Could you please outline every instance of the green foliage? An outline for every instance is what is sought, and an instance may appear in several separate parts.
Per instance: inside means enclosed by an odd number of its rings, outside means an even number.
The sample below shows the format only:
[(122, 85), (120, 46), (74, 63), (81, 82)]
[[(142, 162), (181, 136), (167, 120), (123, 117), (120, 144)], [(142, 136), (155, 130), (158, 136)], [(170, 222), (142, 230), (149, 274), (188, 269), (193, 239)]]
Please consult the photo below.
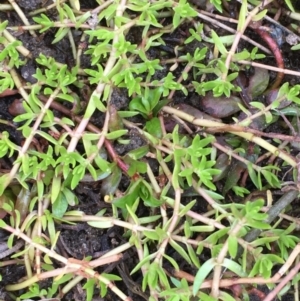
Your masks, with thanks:
[(197, 16), (197, 12), (188, 4), (186, 0), (179, 0), (179, 4), (174, 7), (174, 11), (175, 13), (173, 17), (173, 24), (174, 28), (178, 27), (182, 19), (193, 17)]
[(162, 133), (161, 126), (159, 119), (157, 117), (153, 117), (152, 119), (146, 122), (145, 128), (148, 133), (158, 138), (160, 138), (162, 137)]
[(83, 289), (87, 290), (86, 291), (86, 299), (87, 301), (91, 301), (93, 297), (94, 293), (95, 281), (94, 279), (88, 279), (84, 286), (83, 285)]
[(10, 74), (9, 73), (0, 71), (0, 93), (8, 89), (13, 89), (14, 85), (14, 82)]
[(190, 36), (189, 38), (185, 40), (185, 44), (188, 44), (195, 40), (199, 41), (199, 43), (202, 39), (201, 38), (201, 34), (203, 30), (203, 24), (199, 23), (196, 23), (195, 26), (195, 30), (192, 28), (189, 29)]
[(250, 176), (252, 181), (258, 189), (262, 189), (262, 180), (261, 175), (263, 175), (268, 184), (272, 187), (280, 187), (280, 182), (278, 178), (274, 172), (275, 170), (279, 171), (279, 168), (271, 165), (266, 166), (257, 170), (257, 171), (253, 169), (253, 166), (250, 162), (247, 167), (248, 167), (249, 175)]
[(162, 96), (163, 90), (162, 88), (150, 89), (147, 86), (142, 92), (143, 97), (136, 97), (132, 99), (129, 105), (129, 109), (133, 111), (137, 111), (143, 115), (143, 117), (148, 119), (152, 118), (155, 112), (155, 109)]
[(144, 201), (144, 205), (152, 207), (156, 207), (162, 204), (162, 202), (160, 201), (154, 196), (152, 187), (145, 181), (139, 180), (135, 182), (126, 190), (125, 196), (118, 198), (113, 201), (113, 204), (119, 208), (125, 209), (127, 205), (128, 206), (131, 207), (135, 201), (139, 198)]
[(1, 136), (0, 145), (0, 156), (1, 158), (5, 156), (7, 153), (10, 158), (13, 155), (14, 151), (18, 150), (18, 146), (13, 143), (9, 138), (9, 133), (7, 132), (2, 132)]
[[(219, 170), (212, 168), (216, 162), (212, 160), (207, 160), (207, 156), (211, 153), (211, 148), (206, 146), (210, 144), (214, 139), (214, 137), (208, 137), (201, 140), (200, 135), (196, 135), (191, 145), (187, 149), (187, 151), (184, 156), (184, 160), (185, 168), (179, 174), (179, 176), (185, 178), (189, 186), (192, 186), (193, 174), (197, 175), (198, 179), (198, 185), (204, 185), (214, 191), (216, 188), (212, 181), (214, 176), (219, 174), (220, 172)], [(182, 158), (183, 152), (175, 149), (174, 155)]]
[(195, 296), (199, 290), (201, 285), (208, 275), (216, 265), (215, 261), (213, 259), (209, 259), (201, 266), (196, 275), (193, 286), (193, 295)]
[(219, 12), (222, 12), (222, 1), (220, 0), (212, 0), (210, 1)]
[(290, 0), (285, 0), (285, 2), (289, 9), (293, 12), (295, 11), (293, 4)]
[(299, 239), (297, 236), (289, 234), (295, 229), (295, 224), (291, 224), (287, 229), (274, 229), (264, 232), (263, 236), (264, 236), (268, 237), (269, 235), (277, 237), (276, 238), (276, 242), (280, 251), (280, 257), (285, 260), (287, 260), (288, 256), (289, 256), (288, 251), (289, 248), (293, 249), (299, 241)]
[(31, 298), (42, 296), (43, 296), (47, 295), (47, 291), (44, 289), (40, 289), (38, 283), (37, 285), (36, 283), (29, 287), (29, 292), (26, 293), (21, 295), (20, 298), (21, 300)]
[[(17, 131), (17, 138), (4, 130), (0, 135), (0, 157), (11, 170), (1, 169), (0, 180), (0, 209), (6, 221), (0, 220), (0, 227), (13, 233), (8, 240), (8, 245), (12, 247), (14, 235), (26, 239), (28, 246), (14, 255), (31, 261), (26, 263), (27, 281), (15, 284), (23, 286), (19, 297), (15, 294), (14, 298), (29, 299), (41, 296), (45, 298), (60, 298), (75, 281), (74, 275), (82, 277), (86, 300), (93, 300), (97, 291), (103, 299), (110, 288), (123, 300), (129, 298), (118, 287), (119, 276), (96, 272), (97, 260), (110, 259), (110, 255), (117, 255), (119, 261), (129, 247), (136, 252), (135, 267), (131, 273), (142, 273), (142, 290), (151, 293), (149, 300), (188, 301), (192, 299), (214, 301), (207, 289), (201, 289), (201, 285), (222, 267), (241, 278), (261, 276), (269, 279), (274, 268), (287, 262), (292, 251), (299, 242), (294, 224), (289, 221), (282, 224), (282, 216), (269, 223), (265, 205), (271, 205), (269, 193), (281, 187), (285, 178), (290, 177), (289, 172), (282, 176), (281, 166), (283, 161), (297, 168), (293, 155), (296, 151), (291, 143), (283, 150), (276, 147), (283, 141), (267, 139), (255, 130), (241, 127), (253, 123), (261, 116), (267, 127), (283, 114), (287, 118), (300, 115), (300, 85), (282, 84), (272, 105), (262, 104), (259, 100), (270, 83), (265, 71), (253, 85), (251, 73), (239, 63), (264, 58), (257, 48), (243, 49), (231, 53), (228, 48), (239, 36), (231, 35), (222, 36), (214, 31), (208, 37), (197, 11), (186, 0), (170, 1), (158, 0), (100, 1), (97, 9), (81, 11), (79, 0), (71, 0), (66, 3), (56, 3), (51, 10), (34, 16), (34, 29), (46, 35), (55, 34), (52, 44), (65, 42), (80, 34), (80, 45), (73, 45), (74, 67), (61, 64), (53, 58), (42, 54), (36, 59), (35, 84), (20, 83), (15, 74), (30, 56), (22, 54), (22, 45), (17, 36), (12, 40), (7, 38), (7, 21), (0, 23), (0, 93), (13, 89), (22, 95), (24, 112), (17, 115), (11, 123), (4, 123)], [(56, 226), (66, 222), (76, 226), (79, 221), (100, 229), (120, 227), (125, 244), (113, 248), (108, 256), (91, 261), (67, 259), (53, 251), (60, 235)], [(242, 74), (249, 74), (249, 84), (246, 89), (253, 98), (249, 105), (253, 108), (241, 108), (247, 117), (241, 122), (236, 115), (217, 121), (216, 116), (202, 115), (196, 99), (190, 98), (192, 94), (234, 97), (242, 90), (237, 84)], [(65, 266), (67, 272), (75, 266), (74, 272), (57, 276), (48, 289), (41, 289), (31, 270), (31, 262), (42, 265), (41, 277), (58, 271), (52, 260)], [(170, 266), (179, 273), (182, 261), (197, 272), (192, 287), (185, 278), (180, 280), (165, 270)], [(85, 213), (84, 197), (91, 188), (98, 205), (104, 207), (97, 214)], [(237, 27), (243, 33), (247, 14), (247, 2), (242, 0)], [(272, 164), (257, 160), (268, 153), (281, 157)], [(253, 188), (268, 192), (267, 200), (252, 198)], [(260, 230), (259, 236), (246, 243), (243, 238), (253, 230)], [(219, 300), (234, 300), (229, 291), (219, 290)], [(175, 109), (186, 101), (195, 104), (196, 109)], [(213, 0), (209, 3), (222, 13), (222, 0)], [(81, 69), (82, 52), (89, 61), (85, 70)], [(268, 11), (263, 9), (252, 20), (260, 20)], [(287, 99), (294, 105), (282, 109), (281, 104)], [(288, 7), (293, 10), (291, 2), (285, 1)], [(226, 60), (232, 55), (230, 65)]]
[(26, 62), (21, 61), (19, 58), (19, 53), (16, 48), (22, 44), (20, 41), (16, 41), (9, 43), (8, 44), (6, 38), (0, 37), (0, 44), (3, 49), (1, 50), (0, 57), (0, 62), (2, 62), (3, 64), (4, 60), (7, 67), (8, 68), (17, 67), (17, 68), (24, 64)]
[(253, 277), (257, 275), (259, 275), (265, 278), (269, 278), (270, 277), (272, 273), (272, 269), (274, 265), (279, 263), (282, 264), (284, 263), (284, 260), (280, 257), (276, 255), (272, 254), (264, 254), (257, 259), (252, 270), (251, 271), (249, 275), (249, 277)]
[(41, 28), (40, 33), (44, 32), (48, 30), (49, 30), (52, 26), (53, 28), (54, 22), (50, 20), (47, 16), (48, 15), (42, 14), (38, 17), (33, 17), (33, 20), (37, 23), (41, 25), (42, 25), (42, 30)]

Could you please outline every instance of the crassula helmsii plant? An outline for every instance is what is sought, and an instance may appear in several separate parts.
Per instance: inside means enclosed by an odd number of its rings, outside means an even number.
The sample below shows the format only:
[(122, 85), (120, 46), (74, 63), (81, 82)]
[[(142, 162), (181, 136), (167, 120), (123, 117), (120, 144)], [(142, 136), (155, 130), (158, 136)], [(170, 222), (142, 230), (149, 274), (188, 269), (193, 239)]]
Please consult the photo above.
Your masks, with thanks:
[[(0, 91), (2, 97), (15, 93), (21, 94), (22, 99), (13, 122), (0, 121), (13, 129), (1, 132), (0, 151), (2, 160), (10, 167), (2, 170), (0, 181), (2, 228), (11, 233), (6, 245), (12, 247), (16, 236), (25, 242), (23, 249), (15, 254), (15, 261), (26, 266), (26, 277), (6, 286), (5, 290), (15, 298), (26, 299), (40, 296), (61, 299), (78, 283), (82, 283), (88, 301), (97, 294), (104, 298), (109, 290), (123, 300), (129, 300), (127, 293), (120, 288), (119, 281), (126, 283), (127, 277), (98, 266), (118, 264), (129, 250), (134, 250), (137, 259), (130, 271), (132, 275), (139, 273), (141, 281), (129, 284), (131, 293), (147, 300), (248, 300), (251, 293), (258, 294), (256, 285), (265, 285), (274, 291), (268, 296), (284, 294), (291, 286), (297, 287), (299, 277), (292, 278), (292, 267), (299, 252), (298, 238), (294, 233), (299, 220), (283, 213), (298, 195), (298, 161), (295, 155), (299, 138), (283, 133), (263, 132), (282, 118), (294, 132), (298, 130), (294, 116), (299, 114), (299, 85), (290, 85), (282, 79), (284, 74), (300, 74), (284, 68), (276, 52), (245, 36), (245, 29), (261, 32), (252, 22), (259, 23), (274, 12), (273, 0), (234, 2), (239, 8), (236, 20), (217, 17), (230, 8), (219, 0), (193, 7), (188, 1), (136, 1), (132, 0), (100, 1), (91, 9), (82, 8), (79, 0), (60, 1), (28, 13), (29, 20), (16, 2), (11, 1), (0, 9), (16, 11), (21, 23), (14, 27), (9, 21), (1, 20)], [(60, 255), (56, 247), (60, 236), (59, 225), (84, 223), (102, 229), (120, 227), (124, 242), (97, 258), (75, 259)], [(21, 35), (41, 36), (54, 33), (52, 44), (69, 42), (73, 62), (67, 65), (42, 52), (36, 56), (22, 44)], [(95, 182), (100, 184), (99, 202), (105, 202), (107, 206), (94, 215), (79, 209), (78, 186), (91, 184)], [(20, 77), (20, 68), (30, 61), (35, 63), (34, 81), (25, 83)], [(263, 62), (266, 54), (276, 56), (277, 67), (271, 67)], [(16, 143), (10, 134), (17, 130), (23, 139), (21, 144)], [(291, 17), (297, 17), (290, 2), (285, 3)], [(40, 288), (40, 280), (51, 279), (47, 288)], [(269, 74), (270, 68), (278, 73), (273, 84)], [(235, 30), (219, 20), (235, 22)], [(131, 147), (134, 135), (138, 137), (139, 144)], [(238, 46), (245, 38), (249, 44), (243, 48)], [(123, 93), (125, 103), (120, 103), (118, 95)], [(120, 154), (120, 146), (127, 150)], [(229, 36), (221, 30), (230, 30)], [(93, 124), (100, 118), (100, 125)]]

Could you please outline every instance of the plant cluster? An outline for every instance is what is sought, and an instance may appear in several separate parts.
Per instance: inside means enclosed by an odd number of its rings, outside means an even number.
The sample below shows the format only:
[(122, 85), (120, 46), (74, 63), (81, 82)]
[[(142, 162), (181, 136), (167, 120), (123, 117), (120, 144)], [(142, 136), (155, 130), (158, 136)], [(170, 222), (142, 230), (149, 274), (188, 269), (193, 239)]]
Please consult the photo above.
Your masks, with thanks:
[[(128, 277), (139, 273), (143, 280), (132, 284), (131, 293), (152, 301), (225, 300), (247, 300), (258, 285), (266, 285), (272, 292), (264, 300), (283, 295), (293, 287), (297, 295), (299, 273), (293, 278), (293, 264), (300, 251), (299, 239), (295, 233), (300, 220), (284, 213), (299, 194), (299, 164), (295, 154), (299, 148), (298, 127), (300, 84), (282, 83), (283, 74), (300, 74), (282, 67), (280, 57), (276, 60), (277, 68), (263, 64), (266, 54), (277, 53), (247, 38), (244, 32), (275, 12), (272, 0), (234, 2), (239, 8), (234, 34), (226, 35), (220, 30), (206, 30), (212, 24), (227, 30), (233, 29), (218, 21), (229, 6), (218, 0), (213, 0), (203, 8), (216, 13), (208, 13), (184, 0), (157, 1), (133, 0), (97, 1), (96, 8), (82, 9), (79, 0), (57, 1), (50, 6), (29, 12), (30, 23), (16, 2), (8, 0), (9, 4), (0, 4), (0, 12), (14, 9), (23, 23), (16, 27), (11, 26), (9, 21), (0, 22), (0, 98), (19, 93), (23, 99), (13, 121), (0, 120), (6, 127), (0, 135), (1, 174), (0, 179), (0, 227), (10, 233), (6, 246), (13, 247), (16, 237), (25, 242), (25, 246), (14, 254), (12, 259), (1, 264), (23, 264), (26, 271), (25, 279), (6, 285), (5, 289), (13, 299), (21, 300), (39, 297), (62, 299), (80, 282), (88, 300), (99, 294), (103, 299), (110, 290), (122, 300), (129, 300), (128, 293), (120, 290), (119, 281), (127, 282), (122, 270), (117, 274), (106, 268), (107, 264), (118, 266), (129, 250), (138, 255)], [(60, 235), (59, 225), (82, 223), (101, 229), (122, 228), (123, 243), (96, 258), (86, 257), (82, 260), (64, 257), (56, 250)], [(34, 36), (55, 32), (52, 43), (69, 42), (73, 62), (70, 66), (42, 53), (35, 59), (18, 38), (17, 31)], [(79, 185), (91, 185), (100, 184), (99, 202), (105, 203), (104, 209), (93, 215), (78, 209), (83, 200), (79, 196)], [(20, 68), (32, 60), (36, 66), (33, 83), (25, 83), (20, 77)], [(289, 126), (276, 134), (269, 129), (282, 120)], [(296, 19), (292, 2), (285, 0), (287, 10), (283, 13)], [(121, 91), (126, 93), (126, 105), (120, 105), (115, 95)], [(279, 72), (273, 85), (267, 69)], [(248, 39), (247, 49), (237, 48), (241, 39)], [(132, 146), (132, 132), (139, 140), (139, 146)], [(51, 279), (47, 288), (39, 287), (43, 279)], [(19, 144), (12, 134), (16, 132), (23, 138)], [(100, 126), (95, 124), (96, 118), (103, 118)], [(187, 103), (193, 93), (197, 100)], [(126, 148), (125, 154), (118, 151), (120, 147)], [(121, 185), (125, 177), (128, 184)]]

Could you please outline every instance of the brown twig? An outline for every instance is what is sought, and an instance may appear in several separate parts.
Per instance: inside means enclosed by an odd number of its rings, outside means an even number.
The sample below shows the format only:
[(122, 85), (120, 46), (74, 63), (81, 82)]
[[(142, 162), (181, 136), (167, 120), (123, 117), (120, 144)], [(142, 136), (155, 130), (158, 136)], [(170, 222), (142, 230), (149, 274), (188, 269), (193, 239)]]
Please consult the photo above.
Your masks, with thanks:
[(1, 254), (0, 255), (0, 259), (7, 257), (12, 254), (19, 250), (24, 244), (24, 241), (22, 240), (20, 240), (16, 242), (15, 245), (12, 246), (12, 248), (8, 248), (6, 241), (4, 244), (0, 245)]

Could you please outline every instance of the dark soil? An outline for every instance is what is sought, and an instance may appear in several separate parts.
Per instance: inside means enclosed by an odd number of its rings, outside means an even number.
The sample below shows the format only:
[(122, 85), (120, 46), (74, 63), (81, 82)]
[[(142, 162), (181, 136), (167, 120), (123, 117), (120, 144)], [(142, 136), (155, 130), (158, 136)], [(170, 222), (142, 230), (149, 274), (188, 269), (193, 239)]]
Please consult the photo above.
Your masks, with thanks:
[[(56, 229), (62, 232), (55, 251), (67, 257), (72, 257), (80, 260), (87, 256), (96, 257), (125, 242), (124, 235), (117, 226), (110, 229), (96, 229), (85, 224), (69, 225), (58, 225)], [(71, 49), (67, 38), (53, 45), (55, 31), (40, 34), (35, 39), (27, 31), (16, 33), (25, 47), (30, 50), (33, 58), (27, 58), (26, 64), (19, 68), (18, 72), (25, 82), (35, 83), (36, 79), (33, 76), (37, 67), (35, 60), (41, 52), (47, 57), (54, 57), (56, 61), (72, 67), (74, 63), (71, 53)], [(79, 209), (87, 214), (95, 214), (103, 208), (111, 207), (105, 202), (100, 194), (101, 182), (90, 184), (81, 183), (75, 190), (80, 203), (71, 210)], [(163, 37), (167, 44), (163, 47), (149, 49), (149, 57), (164, 59), (174, 57), (174, 48), (185, 39), (190, 25), (185, 24), (171, 34), (167, 34)], [(10, 283), (16, 283), (26, 274), (24, 266), (14, 265), (0, 268), (2, 279), (0, 284), (1, 300), (12, 301), (12, 296), (5, 291), (4, 286)], [(145, 144), (145, 142), (136, 131), (130, 131), (127, 137), (131, 142), (127, 145), (119, 144), (114, 145), (116, 151), (121, 157), (129, 151)], [(11, 122), (14, 118), (12, 104), (16, 99), (20, 99), (20, 94), (2, 97), (0, 104), (0, 118)], [(111, 100), (117, 110), (128, 110), (129, 99), (125, 89), (115, 89)], [(291, 52), (289, 47), (283, 43), (282, 50), (287, 69), (299, 70), (299, 56), (297, 52)], [(200, 96), (192, 92), (187, 96), (180, 92), (176, 92), (171, 103), (175, 105), (182, 103), (197, 106)], [(26, 14), (33, 10), (48, 5), (43, 0), (18, 0), (18, 4)], [(20, 146), (24, 140), (22, 133), (13, 126), (0, 124), (0, 130), (8, 132), (12, 141)], [(78, 301), (85, 300), (85, 292), (79, 284), (61, 299), (65, 301), (74, 300)], [(123, 261), (130, 272), (138, 262), (137, 254), (132, 251), (124, 254)], [(8, 20), (10, 26), (16, 26), (22, 23), (15, 12), (4, 13), (0, 11), (0, 20)], [(136, 301), (144, 300), (140, 295), (134, 294), (126, 282), (117, 282), (118, 287)], [(121, 264), (118, 262), (109, 266), (104, 266), (98, 269), (99, 274), (104, 272), (119, 275)], [(182, 269), (195, 274), (186, 264), (178, 254), (168, 249), (167, 254), (173, 257)], [(192, 51), (198, 47), (203, 47), (199, 41), (181, 47), (179, 55)], [(100, 111), (92, 117), (91, 122), (101, 128), (104, 121), (104, 116)], [(0, 159), (1, 169), (10, 169), (16, 157)], [(141, 32), (136, 29), (129, 33), (129, 39), (137, 44), (141, 39)], [(82, 9), (90, 9), (96, 7), (96, 1), (88, 0), (81, 0)], [(207, 205), (198, 197), (199, 201), (194, 210), (198, 212), (207, 212)], [(125, 191), (131, 181), (123, 175), (119, 189)], [(137, 285), (141, 285), (142, 279), (141, 273), (136, 273), (132, 276), (128, 275)], [(284, 81), (289, 81), (292, 85), (300, 83), (300, 79), (290, 76), (285, 76)], [(96, 298), (92, 300), (118, 300), (114, 294), (109, 291), (104, 299)], [(89, 58), (86, 54), (82, 56), (82, 68), (89, 67)], [(155, 75), (157, 79), (164, 77), (169, 70), (166, 68)], [(179, 66), (173, 74), (177, 77), (181, 75), (184, 66)], [(75, 44), (79, 42), (80, 35), (74, 31)], [(281, 134), (289, 130), (277, 127), (271, 131), (278, 130)], [(47, 288), (48, 281), (40, 282), (40, 288)], [(273, 66), (275, 62), (272, 58), (268, 58), (263, 62), (268, 62)], [(287, 301), (293, 301), (288, 293), (282, 300)], [(136, 122), (145, 122), (141, 117), (131, 119)], [(251, 301), (261, 300), (252, 293)], [(251, 38), (261, 41), (252, 31)], [(155, 162), (148, 161), (155, 172)], [(192, 198), (186, 195), (184, 202), (189, 202)], [(240, 47), (248, 47), (248, 43), (244, 42)], [(54, 110), (54, 113), (60, 116), (60, 112)], [(186, 85), (192, 78), (188, 78), (185, 82)], [(27, 16), (30, 22), (33, 23), (31, 17)], [(276, 74), (270, 74), (275, 78)], [(62, 104), (69, 106), (66, 102)], [(55, 261), (54, 265), (59, 266)], [(160, 57), (163, 52), (164, 57)]]

